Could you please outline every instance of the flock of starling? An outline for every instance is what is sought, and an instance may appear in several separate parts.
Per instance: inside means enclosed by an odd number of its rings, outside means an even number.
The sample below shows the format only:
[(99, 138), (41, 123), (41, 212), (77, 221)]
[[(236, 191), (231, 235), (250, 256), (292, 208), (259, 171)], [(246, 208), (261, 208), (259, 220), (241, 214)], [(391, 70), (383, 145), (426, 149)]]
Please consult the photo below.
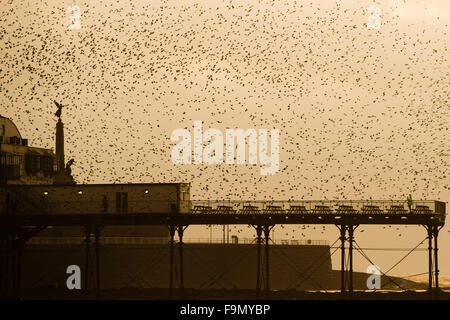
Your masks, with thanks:
[[(228, 0), (206, 1), (75, 1), (80, 10), (81, 30), (68, 30), (66, 3), (52, 0), (29, 3), (3, 0), (0, 22), (0, 90), (1, 114), (12, 119), (32, 145), (53, 148), (55, 127), (54, 99), (65, 106), (61, 118), (64, 122), (66, 156), (75, 159), (73, 174), (78, 183), (191, 182), (191, 199), (404, 199), (410, 192), (414, 199), (450, 200), (449, 167), (450, 80), (448, 7), (446, 2), (425, 4), (378, 1), (382, 12), (380, 29), (368, 28), (366, 9), (373, 1), (240, 1)], [(178, 128), (192, 129), (194, 120), (202, 120), (205, 128), (249, 128), (280, 129), (280, 171), (272, 176), (260, 176), (258, 165), (174, 165), (170, 159), (172, 131)]]

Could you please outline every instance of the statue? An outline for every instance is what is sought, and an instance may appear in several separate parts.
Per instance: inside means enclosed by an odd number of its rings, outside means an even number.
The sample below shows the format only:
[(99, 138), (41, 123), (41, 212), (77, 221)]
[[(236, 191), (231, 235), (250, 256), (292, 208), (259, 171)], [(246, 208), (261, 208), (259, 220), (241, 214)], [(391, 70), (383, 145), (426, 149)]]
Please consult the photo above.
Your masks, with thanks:
[(59, 108), (58, 109), (55, 114), (55, 117), (56, 115), (59, 119), (61, 117), (62, 109), (63, 105), (62, 105), (56, 101), (54, 101), (55, 105)]
[(67, 163), (66, 166), (65, 171), (68, 176), (71, 176), (71, 166), (73, 165), (74, 161), (74, 159), (70, 159)]
[(62, 184), (76, 184), (72, 175), (72, 172), (71, 167), (74, 163), (74, 159), (70, 159), (62, 170), (56, 173), (53, 184), (61, 185)]

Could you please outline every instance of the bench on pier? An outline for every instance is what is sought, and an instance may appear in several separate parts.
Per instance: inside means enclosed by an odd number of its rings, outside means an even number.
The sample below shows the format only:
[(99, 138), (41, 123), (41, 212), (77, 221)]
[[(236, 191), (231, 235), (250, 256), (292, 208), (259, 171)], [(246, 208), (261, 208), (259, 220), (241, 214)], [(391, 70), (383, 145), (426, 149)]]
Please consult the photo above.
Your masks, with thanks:
[(404, 214), (408, 212), (403, 206), (399, 205), (392, 205), (387, 211), (387, 213), (392, 214)]
[(281, 206), (279, 206), (269, 205), (265, 207), (263, 211), (264, 214), (280, 214), (284, 213), (284, 211)]
[(361, 212), (365, 214), (379, 214), (383, 213), (379, 206), (369, 205), (367, 205), (362, 207)]
[(355, 214), (358, 212), (352, 207), (354, 206), (346, 205), (340, 205), (336, 211), (337, 214)]
[(242, 209), (239, 210), (239, 213), (246, 214), (256, 214), (260, 213), (260, 211), (259, 207), (250, 205), (244, 205)]
[(211, 206), (209, 206), (195, 205), (193, 209), (193, 213), (196, 214), (204, 214), (213, 213), (213, 210)]
[(433, 212), (428, 206), (422, 205), (417, 205), (413, 210), (412, 208), (412, 213), (415, 214), (432, 214)]
[(290, 214), (303, 214), (307, 213), (307, 210), (305, 206), (301, 205), (291, 205), (288, 211), (286, 211)]
[(316, 205), (314, 209), (312, 209), (312, 213), (315, 214), (331, 214), (332, 212), (332, 211), (329, 206), (320, 205)]
[(235, 214), (236, 212), (236, 210), (231, 206), (219, 205), (221, 206), (217, 206), (216, 210), (215, 208), (215, 213), (222, 214)]

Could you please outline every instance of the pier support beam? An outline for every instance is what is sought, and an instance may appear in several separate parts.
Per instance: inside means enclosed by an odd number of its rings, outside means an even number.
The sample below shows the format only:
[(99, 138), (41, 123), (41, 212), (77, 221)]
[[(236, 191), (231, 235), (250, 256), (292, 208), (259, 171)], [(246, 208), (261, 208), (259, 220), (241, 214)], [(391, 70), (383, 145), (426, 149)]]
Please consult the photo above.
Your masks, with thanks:
[(435, 276), (435, 283), (436, 293), (440, 292), (439, 291), (439, 277), (438, 258), (438, 235), (440, 228), (439, 230), (438, 226), (434, 226), (433, 228), (434, 244), (434, 256)]
[(17, 288), (16, 289), (16, 295), (19, 299), (22, 295), (22, 267), (22, 259), (24, 247), (25, 243), (19, 238), (20, 239), (17, 239), (16, 249), (15, 247), (17, 257), (16, 255), (17, 260), (16, 261), (17, 265), (16, 284)]
[[(89, 294), (90, 284), (95, 285), (96, 297), (99, 298), (100, 296), (100, 236), (101, 226), (86, 226), (85, 231), (85, 260), (84, 281), (84, 285), (85, 295), (88, 296)], [(94, 252), (91, 251), (91, 238), (92, 234), (94, 237)], [(93, 278), (91, 277), (95, 277), (95, 283)]]
[(429, 287), (428, 289), (430, 293), (432, 292), (433, 284), (433, 277), (432, 273), (433, 273), (432, 267), (433, 263), (432, 258), (432, 245), (433, 231), (433, 227), (429, 225), (430, 226), (426, 226), (427, 234), (428, 232), (428, 269)]
[(273, 226), (269, 226), (268, 225), (264, 226), (265, 246), (265, 262), (266, 280), (266, 284), (265, 289), (267, 293), (270, 291), (270, 285), (269, 266), (269, 249), (270, 231), (272, 230)]
[(169, 272), (170, 280), (169, 284), (170, 294), (172, 294), (173, 286), (173, 280), (174, 260), (174, 242), (175, 230), (176, 230), (175, 226), (169, 225), (171, 226), (168, 226), (170, 237), (170, 253)]
[(257, 234), (257, 270), (256, 289), (257, 297), (259, 297), (261, 286), (261, 282), (260, 278), (261, 274), (261, 244), (262, 240), (261, 238), (263, 227), (259, 225), (255, 227)]
[(84, 288), (86, 296), (88, 295), (89, 285), (89, 268), (90, 260), (89, 262), (90, 256), (90, 244), (91, 230), (89, 226), (88, 225), (85, 229), (85, 259), (84, 282)]
[(7, 298), (20, 299), (22, 294), (22, 259), (24, 247), (27, 241), (46, 227), (40, 227), (28, 228), (19, 228), (11, 230), (4, 229), (0, 230), (0, 299)]
[(357, 228), (352, 225), (349, 225), (348, 227), (349, 239), (348, 237), (349, 243), (349, 292), (352, 293), (353, 293), (353, 248), (354, 234), (354, 230)]
[(6, 230), (2, 230), (1, 234), (0, 267), (1, 265), (0, 274), (0, 297), (9, 299), (14, 297), (16, 293), (16, 278), (14, 274), (15, 267), (14, 250), (14, 242), (15, 234)]
[(184, 277), (183, 258), (183, 234), (186, 227), (182, 226), (178, 226), (177, 231), (178, 231), (179, 241), (179, 255), (180, 259), (179, 263), (180, 271), (180, 289), (184, 289)]
[(5, 298), (6, 296), (6, 292), (5, 288), (6, 284), (6, 273), (6, 243), (5, 234), (4, 232), (0, 232), (0, 298)]
[(96, 274), (96, 294), (97, 298), (100, 298), (100, 230), (101, 230), (99, 226), (95, 226), (94, 231), (95, 241), (94, 239), (95, 251), (95, 256), (96, 260), (95, 264)]
[(344, 225), (340, 225), (342, 226), (337, 225), (338, 229), (340, 230), (341, 250), (341, 293), (344, 293), (345, 291), (345, 250), (346, 230), (346, 226)]

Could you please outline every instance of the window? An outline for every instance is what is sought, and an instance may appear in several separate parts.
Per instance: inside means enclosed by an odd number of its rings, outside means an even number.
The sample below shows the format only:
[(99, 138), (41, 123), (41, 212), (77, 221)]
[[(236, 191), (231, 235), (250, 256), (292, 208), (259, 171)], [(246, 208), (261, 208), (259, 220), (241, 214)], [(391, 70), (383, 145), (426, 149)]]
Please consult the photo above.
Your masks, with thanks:
[(40, 171), (40, 157), (36, 155), (30, 154), (26, 154), (25, 157), (25, 168), (29, 174), (35, 174), (39, 169)]
[(14, 165), (18, 165), (20, 166), (22, 162), (22, 156), (18, 155), (14, 155), (13, 158), (13, 163)]
[(126, 213), (128, 210), (128, 196), (127, 192), (116, 192), (116, 212), (119, 213)]
[(41, 169), (40, 162), (40, 158), (39, 156), (35, 156), (34, 159), (35, 164), (35, 168), (39, 170)]

